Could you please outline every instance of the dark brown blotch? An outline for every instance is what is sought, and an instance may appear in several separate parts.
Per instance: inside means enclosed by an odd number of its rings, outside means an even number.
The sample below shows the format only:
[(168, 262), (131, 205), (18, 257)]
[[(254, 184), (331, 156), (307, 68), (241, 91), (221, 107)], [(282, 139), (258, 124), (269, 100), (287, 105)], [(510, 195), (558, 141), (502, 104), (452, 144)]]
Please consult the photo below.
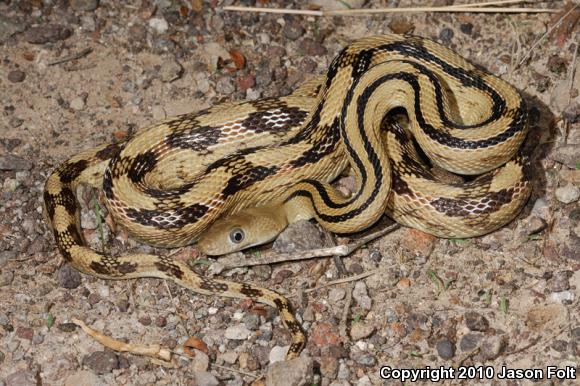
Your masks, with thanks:
[(198, 221), (206, 214), (210, 207), (199, 203), (196, 203), (185, 207), (178, 207), (171, 211), (138, 209), (132, 208), (126, 208), (125, 211), (126, 216), (135, 222), (142, 225), (154, 227), (162, 229), (170, 229), (181, 228), (186, 225), (194, 223)]
[(124, 146), (122, 143), (114, 143), (108, 145), (104, 148), (95, 153), (95, 157), (103, 161), (110, 159), (116, 156), (117, 156)]
[(221, 293), (225, 292), (229, 290), (228, 284), (216, 282), (210, 279), (204, 278), (203, 278), (201, 283), (200, 284), (200, 289), (208, 291), (214, 293)]
[(110, 275), (110, 271), (109, 267), (105, 264), (101, 262), (94, 261), (90, 263), (89, 268), (94, 272), (99, 275)]
[(143, 153), (138, 154), (132, 161), (129, 168), (127, 174), (133, 183), (138, 183), (142, 181), (145, 175), (154, 169), (158, 161), (157, 155), (152, 151), (148, 151)]
[(53, 218), (55, 213), (55, 209), (57, 204), (54, 196), (49, 193), (45, 190), (43, 194), (44, 203), (47, 214), (49, 219), (52, 221)]
[(171, 148), (190, 149), (199, 152), (206, 153), (209, 146), (217, 144), (218, 141), (221, 136), (221, 132), (219, 128), (207, 126), (196, 126), (190, 128), (174, 130), (164, 140), (166, 145)]
[(181, 268), (167, 260), (161, 260), (159, 261), (154, 263), (155, 267), (160, 271), (165, 272), (168, 276), (179, 279), (180, 280), (184, 277), (184, 273), (181, 269)]
[(116, 268), (119, 273), (123, 274), (127, 274), (131, 273), (136, 272), (138, 265), (137, 263), (124, 262), (119, 264)]
[(78, 178), (83, 171), (90, 165), (89, 161), (85, 160), (81, 160), (74, 162), (66, 162), (59, 167), (58, 172), (60, 179), (63, 184), (69, 184)]
[(222, 191), (222, 195), (226, 198), (233, 195), (239, 191), (246, 189), (256, 183), (265, 179), (269, 176), (276, 174), (278, 167), (274, 165), (269, 167), (263, 166), (255, 166), (246, 170), (241, 170), (234, 174), (228, 181), (228, 182)]
[(240, 290), (240, 294), (241, 293), (249, 298), (254, 299), (263, 296), (263, 292), (262, 289), (246, 284), (242, 284), (242, 286)]
[(296, 127), (302, 124), (307, 116), (307, 112), (296, 107), (291, 107), (283, 106), (275, 110), (269, 110), (250, 113), (246, 119), (242, 121), (242, 125), (249, 130), (257, 133), (266, 132), (282, 134), (288, 132), (291, 128)]

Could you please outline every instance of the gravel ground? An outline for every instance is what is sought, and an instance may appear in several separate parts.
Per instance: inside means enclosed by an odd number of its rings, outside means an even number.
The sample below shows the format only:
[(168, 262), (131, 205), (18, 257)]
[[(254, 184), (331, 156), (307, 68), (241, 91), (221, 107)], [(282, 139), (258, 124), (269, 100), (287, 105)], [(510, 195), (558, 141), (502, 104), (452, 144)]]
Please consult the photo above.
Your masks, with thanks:
[[(580, 175), (579, 74), (574, 75), (578, 37), (578, 8), (557, 25), (565, 11), (557, 15), (457, 14), (417, 14), (324, 18), (225, 12), (220, 8), (232, 1), (168, 0), (121, 2), (90, 0), (0, 1), (0, 203), (0, 385), (57, 384), (75, 385), (128, 384), (239, 385), (252, 382), (262, 374), (270, 384), (380, 385), (379, 367), (408, 368), (471, 365), (545, 368), (549, 365), (578, 367), (580, 352), (580, 206)], [(355, 275), (381, 268), (381, 273), (343, 284), (323, 286), (338, 277), (337, 266), (327, 259), (225, 271), (220, 275), (236, 280), (260, 283), (289, 296), (310, 340), (301, 361), (270, 364), (280, 358), (290, 338), (274, 310), (242, 301), (199, 296), (170, 283), (152, 279), (111, 282), (86, 276), (63, 264), (42, 215), (42, 186), (49, 172), (68, 157), (100, 143), (118, 141), (139, 128), (169, 116), (201, 109), (225, 101), (284, 95), (314, 74), (322, 74), (339, 49), (356, 38), (388, 32), (411, 33), (436, 39), (514, 84), (523, 92), (529, 106), (532, 132), (526, 146), (534, 159), (534, 193), (525, 209), (510, 225), (488, 236), (467, 240), (444, 240), (402, 228), (343, 259), (349, 274)], [(156, 344), (178, 350), (188, 338), (198, 348), (193, 356), (177, 356), (172, 368), (140, 356), (109, 351), (70, 322), (75, 316), (99, 331), (131, 343)], [(323, 245), (316, 225), (299, 223), (279, 244), (310, 236), (307, 247)], [(104, 235), (113, 251), (129, 248), (151, 250), (105, 228)], [(88, 241), (98, 247), (101, 241), (93, 211), (87, 210), (82, 219)], [(365, 7), (451, 4), (453, 0), (413, 1), (367, 1)], [(453, 384), (526, 384), (498, 380), (452, 381)], [(298, 2), (258, 0), (258, 5), (302, 7)], [(185, 260), (199, 256), (194, 247), (180, 249), (174, 256)], [(548, 5), (561, 10), (572, 5), (556, 0)], [(86, 189), (81, 196), (88, 202), (99, 194)], [(209, 275), (207, 259), (194, 268)], [(326, 6), (340, 6), (341, 1), (318, 1)], [(540, 384), (573, 384), (554, 380)], [(239, 1), (244, 6), (256, 1)]]

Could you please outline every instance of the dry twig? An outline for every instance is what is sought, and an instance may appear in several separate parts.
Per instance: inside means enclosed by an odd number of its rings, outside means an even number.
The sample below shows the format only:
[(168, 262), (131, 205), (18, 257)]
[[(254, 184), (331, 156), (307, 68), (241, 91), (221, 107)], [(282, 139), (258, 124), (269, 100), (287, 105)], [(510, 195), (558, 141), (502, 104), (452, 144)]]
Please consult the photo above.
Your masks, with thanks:
[(268, 8), (235, 6), (225, 6), (222, 10), (229, 11), (266, 13), (303, 15), (308, 16), (357, 16), (375, 14), (398, 13), (449, 12), (478, 13), (554, 13), (558, 11), (554, 9), (515, 7), (485, 7), (485, 5), (500, 4), (509, 4), (523, 1), (494, 1), (485, 3), (435, 7), (417, 7), (395, 8), (379, 8), (359, 9), (337, 10), (313, 10), (291, 9)]
[(92, 52), (92, 48), (88, 47), (90, 48), (86, 48), (75, 54), (70, 55), (50, 62), (47, 64), (50, 66), (63, 63), (82, 58)]
[(72, 317), (71, 321), (81, 327), (82, 330), (106, 347), (110, 348), (115, 351), (124, 352), (128, 352), (137, 355), (147, 356), (161, 361), (163, 365), (172, 367), (171, 358), (171, 351), (156, 344), (150, 345), (132, 344), (123, 342), (107, 336), (98, 331), (94, 330), (86, 325), (83, 321)]
[(294, 253), (274, 254), (266, 254), (256, 258), (241, 259), (237, 257), (232, 258), (226, 257), (220, 259), (219, 262), (224, 268), (228, 269), (242, 267), (277, 263), (291, 261), (303, 260), (316, 257), (339, 256), (346, 256), (367, 243), (385, 235), (400, 227), (397, 223), (381, 230), (363, 237), (349, 244), (307, 251), (302, 251)]

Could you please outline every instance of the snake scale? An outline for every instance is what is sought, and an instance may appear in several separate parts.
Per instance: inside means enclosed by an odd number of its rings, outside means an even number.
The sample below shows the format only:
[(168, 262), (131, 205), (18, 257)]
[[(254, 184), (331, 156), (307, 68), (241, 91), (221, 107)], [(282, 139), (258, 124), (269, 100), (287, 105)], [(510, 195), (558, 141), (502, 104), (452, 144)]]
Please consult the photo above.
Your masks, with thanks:
[[(167, 257), (145, 254), (114, 256), (92, 250), (84, 243), (80, 229), (76, 187), (83, 182), (103, 190), (109, 214), (134, 238), (155, 246), (174, 247), (194, 243), (213, 224), (260, 207), (284, 207), (296, 217), (314, 217), (325, 229), (341, 233), (359, 231), (371, 225), (386, 211), (399, 222), (445, 236), (482, 234), (505, 224), (515, 216), (528, 197), (530, 189), (525, 173), (525, 161), (517, 152), (527, 133), (526, 107), (514, 87), (431, 40), (411, 36), (385, 35), (360, 39), (345, 47), (334, 59), (325, 76), (308, 83), (286, 97), (222, 104), (200, 112), (174, 117), (144, 129), (123, 142), (101, 146), (76, 155), (55, 169), (45, 183), (44, 204), (58, 247), (65, 260), (81, 271), (105, 279), (152, 277), (167, 279), (201, 294), (245, 298), (275, 306), (293, 338), (287, 358), (298, 356), (306, 341), (286, 299), (272, 290), (253, 285), (206, 278), (196, 273), (186, 264)], [(415, 143), (435, 165), (460, 174), (487, 174), (461, 185), (436, 183), (420, 162)], [(350, 164), (359, 186), (351, 197), (344, 197), (329, 184)], [(387, 111), (403, 107), (410, 118), (408, 130), (393, 124), (386, 134), (380, 130)], [(269, 218), (271, 212), (257, 217)]]

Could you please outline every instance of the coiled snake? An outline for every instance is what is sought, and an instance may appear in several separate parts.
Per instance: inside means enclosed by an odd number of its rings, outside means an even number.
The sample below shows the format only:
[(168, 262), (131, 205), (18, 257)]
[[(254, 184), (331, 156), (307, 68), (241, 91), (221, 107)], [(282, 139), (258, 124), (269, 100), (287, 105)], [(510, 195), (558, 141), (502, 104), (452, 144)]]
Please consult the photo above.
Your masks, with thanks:
[[(201, 112), (182, 115), (148, 127), (122, 143), (103, 145), (75, 156), (58, 167), (47, 179), (44, 194), (45, 207), (61, 255), (80, 271), (106, 279), (156, 277), (171, 280), (198, 293), (250, 299), (276, 307), (293, 338), (287, 357), (298, 356), (306, 340), (285, 298), (271, 290), (248, 284), (203, 278), (185, 264), (166, 257), (144, 254), (113, 256), (95, 251), (84, 245), (79, 226), (79, 205), (74, 191), (81, 182), (103, 189), (110, 214), (134, 237), (154, 246), (173, 247), (192, 243), (217, 220), (261, 206), (295, 208), (288, 211), (317, 219), (327, 230), (341, 233), (359, 231), (374, 223), (387, 210), (397, 221), (449, 237), (482, 234), (505, 224), (517, 214), (529, 195), (530, 185), (525, 177), (523, 159), (515, 155), (527, 133), (526, 109), (518, 92), (504, 81), (475, 66), (447, 48), (424, 38), (392, 35), (363, 38), (345, 47), (332, 63), (324, 79), (308, 83), (289, 96), (248, 102), (223, 104)], [(412, 137), (434, 164), (460, 174), (478, 174), (501, 168), (465, 185), (434, 184), (419, 163)], [(409, 131), (391, 130), (385, 145), (381, 139), (381, 123), (387, 111), (403, 107), (409, 115)], [(360, 188), (351, 198), (345, 198), (329, 184), (350, 163)]]

